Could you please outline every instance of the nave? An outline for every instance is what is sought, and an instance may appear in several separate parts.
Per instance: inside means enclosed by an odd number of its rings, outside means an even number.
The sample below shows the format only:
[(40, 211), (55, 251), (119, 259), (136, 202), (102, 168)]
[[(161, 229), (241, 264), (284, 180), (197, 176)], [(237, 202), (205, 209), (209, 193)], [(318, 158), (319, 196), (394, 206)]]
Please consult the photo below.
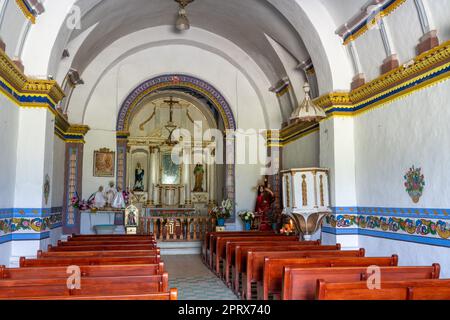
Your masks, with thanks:
[(341, 245), (322, 245), (320, 241), (298, 241), (298, 236), (280, 235), (261, 232), (211, 232), (206, 235), (202, 248), (202, 256), (191, 255), (165, 256), (166, 264), (161, 258), (160, 253), (153, 236), (108, 235), (82, 236), (73, 235), (65, 242), (60, 241), (56, 247), (49, 246), (46, 252), (38, 251), (36, 258), (20, 258), (20, 268), (8, 268), (0, 265), (0, 300), (235, 300), (239, 297), (243, 300), (440, 300), (450, 300), (450, 279), (440, 279), (441, 266), (435, 263), (430, 266), (400, 266), (398, 254), (382, 257), (366, 257), (365, 249), (353, 250), (341, 250)]

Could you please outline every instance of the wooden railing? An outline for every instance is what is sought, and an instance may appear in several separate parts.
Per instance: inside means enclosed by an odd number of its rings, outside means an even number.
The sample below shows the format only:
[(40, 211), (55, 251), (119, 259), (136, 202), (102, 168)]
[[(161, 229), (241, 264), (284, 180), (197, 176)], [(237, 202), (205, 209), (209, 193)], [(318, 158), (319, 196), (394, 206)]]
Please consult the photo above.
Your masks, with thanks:
[(140, 221), (138, 231), (140, 235), (154, 234), (158, 241), (196, 241), (203, 240), (206, 233), (212, 231), (216, 223), (206, 216), (193, 216), (189, 217), (185, 216), (181, 217), (164, 217), (146, 216), (144, 217), (140, 217)]

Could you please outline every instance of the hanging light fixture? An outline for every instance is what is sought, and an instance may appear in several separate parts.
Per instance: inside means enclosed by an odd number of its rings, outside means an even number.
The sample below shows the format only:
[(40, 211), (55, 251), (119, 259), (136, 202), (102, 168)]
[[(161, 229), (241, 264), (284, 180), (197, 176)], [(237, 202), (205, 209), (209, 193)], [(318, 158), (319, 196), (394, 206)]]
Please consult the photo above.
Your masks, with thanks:
[(292, 114), (290, 119), (291, 121), (306, 122), (318, 122), (323, 119), (326, 118), (326, 114), (324, 110), (320, 107), (315, 105), (312, 100), (310, 94), (310, 86), (308, 82), (306, 82), (303, 88), (305, 93), (305, 98), (303, 102), (296, 108)]
[(186, 6), (195, 0), (174, 0), (179, 4), (179, 8), (178, 17), (176, 23), (176, 29), (180, 31), (190, 30), (190, 23), (188, 17), (187, 18)]

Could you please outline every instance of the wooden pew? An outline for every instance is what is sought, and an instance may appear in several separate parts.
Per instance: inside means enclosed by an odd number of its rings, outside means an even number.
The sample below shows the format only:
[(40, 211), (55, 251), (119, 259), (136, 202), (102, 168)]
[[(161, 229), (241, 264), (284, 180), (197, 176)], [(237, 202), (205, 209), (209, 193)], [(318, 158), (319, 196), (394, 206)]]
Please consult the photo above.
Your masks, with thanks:
[(145, 276), (110, 277), (90, 278), (82, 278), (79, 289), (74, 289), (68, 288), (67, 279), (37, 279), (15, 280), (4, 280), (0, 281), (0, 298), (17, 297), (52, 296), (70, 296), (79, 295), (83, 296), (100, 295), (122, 295), (139, 294), (163, 292), (169, 291), (168, 284), (168, 274), (164, 273), (163, 275)]
[(252, 236), (267, 236), (276, 235), (274, 232), (270, 231), (266, 232), (254, 231), (247, 231), (243, 232), (212, 232), (208, 233), (205, 237), (204, 243), (205, 249), (204, 248), (205, 256), (205, 263), (210, 266), (211, 270), (212, 268), (211, 266), (212, 260), (210, 259), (211, 255), (211, 248), (214, 250), (217, 236), (218, 237), (219, 236), (225, 237), (224, 236), (230, 237), (237, 236), (247, 237)]
[(204, 262), (208, 262), (206, 260), (210, 246), (209, 245), (211, 237), (211, 236), (215, 236), (220, 234), (222, 235), (237, 236), (250, 234), (253, 235), (274, 235), (275, 233), (271, 231), (263, 231), (265, 232), (259, 231), (224, 231), (222, 232), (207, 232), (204, 239), (203, 238), (202, 249), (202, 257)]
[(211, 264), (211, 267), (215, 269), (216, 274), (219, 275), (220, 271), (220, 258), (225, 259), (225, 248), (227, 241), (253, 240), (256, 241), (266, 241), (270, 240), (282, 242), (287, 241), (294, 241), (299, 240), (297, 236), (273, 235), (267, 235), (265, 236), (244, 236), (246, 237), (238, 236), (234, 236), (230, 237), (224, 236), (217, 236), (215, 246), (215, 248), (212, 248), (210, 256), (211, 260), (215, 262), (214, 264)]
[(70, 236), (67, 238), (67, 242), (76, 241), (76, 242), (85, 241), (112, 241), (110, 242), (119, 241), (127, 241), (131, 243), (135, 242), (136, 241), (156, 241), (156, 239), (152, 236), (141, 236), (132, 238), (127, 236), (128, 237), (99, 237), (95, 236), (79, 237), (73, 238)]
[[(288, 266), (284, 267), (284, 271), (282, 283), (282, 300), (315, 300), (317, 281), (320, 279), (324, 281), (336, 283), (345, 282), (350, 282), (367, 281), (372, 273), (368, 268), (371, 266), (367, 265), (366, 266), (352, 267), (322, 268), (297, 268)], [(409, 280), (428, 279), (439, 279), (440, 269), (439, 263), (432, 266), (426, 267), (379, 267), (381, 279), (383, 281)], [(265, 293), (263, 298), (268, 300), (268, 294)]]
[(342, 258), (353, 259), (359, 259), (363, 257), (365, 252), (364, 250), (342, 251), (318, 251), (282, 251), (278, 252), (272, 251), (248, 251), (247, 256), (247, 265), (242, 274), (242, 297), (248, 300), (252, 300), (252, 285), (257, 283), (259, 281), (263, 281), (263, 275), (264, 261), (266, 257), (271, 258), (295, 258), (299, 259), (316, 258), (325, 258), (332, 263), (336, 259)]
[(154, 236), (153, 234), (147, 235), (128, 235), (124, 234), (102, 235), (79, 235), (73, 234), (67, 237), (71, 239), (83, 240), (88, 238), (103, 239), (107, 238), (116, 239), (131, 239), (129, 240), (138, 239), (153, 239), (154, 241)]
[(48, 246), (48, 252), (59, 252), (80, 251), (105, 251), (109, 250), (118, 251), (146, 250), (157, 249), (157, 245), (136, 245), (130, 244), (132, 245), (90, 245), (68, 246), (60, 246), (54, 247), (51, 245)]
[(60, 240), (58, 242), (58, 246), (72, 246), (99, 245), (128, 245), (132, 244), (137, 245), (146, 245), (153, 246), (157, 244), (156, 241), (150, 240), (138, 240), (130, 242), (131, 241), (123, 240), (95, 240), (91, 241), (91, 240), (87, 241), (83, 240), (84, 241), (66, 241), (64, 242)]
[(178, 293), (177, 289), (170, 289), (170, 292), (158, 293), (139, 294), (129, 295), (111, 295), (107, 294), (103, 295), (87, 296), (48, 296), (30, 297), (6, 298), (1, 300), (178, 300)]
[(131, 250), (127, 251), (123, 250), (119, 251), (114, 251), (110, 250), (104, 251), (78, 251), (56, 252), (44, 252), (40, 249), (37, 254), (37, 258), (57, 258), (80, 257), (119, 257), (123, 256), (132, 257), (136, 257), (154, 255), (160, 255), (160, 249), (152, 249), (148, 250)]
[[(235, 261), (233, 266), (232, 264), (232, 288), (236, 294), (240, 294), (240, 286), (241, 276), (245, 271), (247, 267), (247, 262), (248, 252), (251, 251), (256, 252), (261, 251), (265, 252), (270, 251), (275, 252), (282, 251), (286, 251), (285, 247), (280, 246), (267, 248), (263, 247), (245, 246), (238, 245), (235, 249)], [(340, 243), (335, 245), (327, 246), (308, 246), (308, 248), (303, 247), (295, 250), (287, 250), (290, 251), (303, 251), (306, 249), (309, 251), (340, 251), (341, 247)], [(349, 253), (350, 256), (355, 256), (354, 252)], [(361, 254), (358, 250), (358, 255)], [(362, 254), (364, 255), (364, 250)]]
[[(145, 276), (163, 274), (164, 270), (164, 263), (160, 262), (159, 264), (147, 264), (125, 265), (102, 265), (90, 266), (88, 265), (80, 266), (81, 277), (100, 277)], [(61, 278), (68, 279), (67, 266), (57, 267), (49, 267), (41, 268), (37, 267), (17, 268), (7, 268), (4, 266), (0, 266), (0, 282), (4, 279), (15, 280), (19, 280), (43, 278)]]
[(318, 300), (450, 300), (450, 280), (447, 279), (443, 280), (420, 280), (398, 281), (382, 281), (381, 285), (381, 289), (370, 290), (365, 282), (335, 283), (329, 283), (322, 280), (318, 280), (316, 298)]
[(28, 259), (24, 257), (20, 257), (20, 267), (38, 267), (61, 266), (66, 266), (75, 265), (79, 266), (84, 265), (119, 265), (142, 264), (160, 264), (160, 255), (150, 255), (152, 256), (134, 257), (129, 257), (125, 256), (121, 257), (79, 257), (57, 258), (32, 259)]
[(281, 291), (283, 275), (283, 267), (300, 268), (311, 268), (340, 267), (367, 267), (372, 265), (385, 266), (397, 266), (398, 262), (398, 257), (393, 255), (393, 258), (364, 258), (364, 252), (362, 252), (359, 259), (340, 259), (337, 261), (332, 261), (320, 259), (321, 260), (310, 260), (291, 258), (272, 258), (264, 257), (263, 280), (258, 282), (257, 287), (258, 295), (258, 299), (265, 300), (269, 299), (269, 294), (279, 294)]
[[(231, 273), (230, 271), (235, 262), (235, 254), (237, 246), (242, 250), (244, 248), (280, 248), (280, 241), (262, 241), (256, 242), (236, 241), (230, 241), (226, 243), (225, 256), (220, 257), (223, 266), (220, 274), (222, 278), (224, 278), (227, 285), (231, 284)], [(311, 248), (312, 251), (320, 247), (320, 242), (310, 241), (284, 241), (281, 247), (287, 250), (302, 249), (307, 250), (305, 249)]]

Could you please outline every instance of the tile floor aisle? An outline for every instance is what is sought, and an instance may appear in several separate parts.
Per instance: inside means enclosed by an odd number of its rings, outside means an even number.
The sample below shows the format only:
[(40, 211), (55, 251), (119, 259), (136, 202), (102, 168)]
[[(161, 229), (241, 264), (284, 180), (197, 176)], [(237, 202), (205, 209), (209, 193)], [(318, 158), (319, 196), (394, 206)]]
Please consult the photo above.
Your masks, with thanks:
[(180, 255), (176, 256), (165, 256), (161, 258), (164, 261), (166, 270), (169, 274), (169, 284), (171, 288), (178, 288), (178, 294), (179, 300), (238, 300), (234, 293), (202, 263), (200, 256), (194, 255)]

